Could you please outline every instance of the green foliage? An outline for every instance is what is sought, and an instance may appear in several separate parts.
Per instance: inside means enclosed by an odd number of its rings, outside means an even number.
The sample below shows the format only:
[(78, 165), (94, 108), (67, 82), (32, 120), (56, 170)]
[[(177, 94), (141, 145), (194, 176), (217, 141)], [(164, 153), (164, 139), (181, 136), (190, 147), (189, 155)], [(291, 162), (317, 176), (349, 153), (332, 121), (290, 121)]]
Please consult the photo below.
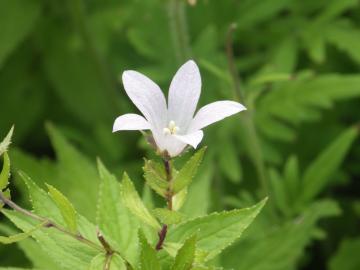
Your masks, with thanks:
[(352, 127), (342, 133), (330, 146), (325, 149), (307, 169), (304, 173), (303, 186), (304, 190), (302, 194), (304, 200), (308, 201), (315, 197), (320, 191), (322, 191), (333, 174), (341, 164), (349, 150), (351, 145), (357, 137), (359, 132), (358, 127)]
[(140, 247), (141, 251), (140, 252), (140, 256), (139, 269), (144, 270), (150, 270), (161, 269), (160, 263), (157, 257), (156, 251), (154, 249), (148, 242), (143, 232), (141, 230), (139, 233)]
[(169, 233), (169, 241), (174, 242), (183, 242), (195, 233), (197, 236), (197, 247), (207, 253), (204, 260), (209, 260), (213, 258), (228, 246), (241, 236), (242, 232), (249, 226), (265, 204), (266, 200), (265, 199), (256, 205), (250, 208), (243, 209), (210, 214), (210, 215), (193, 219), (180, 224), (174, 228)]
[(161, 196), (165, 197), (169, 185), (166, 179), (166, 175), (164, 167), (160, 164), (156, 162), (149, 160), (145, 160), (145, 164), (143, 168), (144, 172), (144, 177), (148, 185)]
[(345, 270), (354, 270), (359, 268), (360, 264), (360, 260), (358, 256), (358, 254), (360, 247), (360, 239), (356, 238), (352, 239), (347, 239), (343, 240), (337, 252), (333, 258), (331, 260), (329, 264), (329, 269), (334, 270), (342, 269)]
[(135, 264), (138, 246), (138, 232), (139, 224), (138, 222), (122, 202), (120, 183), (116, 180), (115, 176), (110, 173), (101, 162), (102, 161), (98, 160), (98, 168), (101, 179), (97, 207), (97, 216), (96, 221), (101, 231), (107, 235), (111, 236), (111, 238), (107, 239), (117, 250), (121, 250), (121, 253), (130, 263)]
[(174, 263), (170, 270), (184, 270), (191, 269), (195, 259), (196, 243), (196, 234), (185, 241), (183, 245), (179, 250), (175, 258), (175, 259)]
[(77, 215), (76, 211), (71, 203), (64, 195), (51, 185), (47, 185), (49, 192), (49, 194), (52, 199), (55, 203), (59, 209), (64, 220), (67, 226), (72, 232), (76, 233), (77, 231)]
[(121, 196), (123, 200), (124, 205), (136, 216), (140, 219), (147, 224), (151, 226), (155, 229), (160, 229), (161, 227), (160, 225), (143, 203), (136, 190), (132, 182), (129, 177), (125, 172), (121, 183)]
[(189, 161), (188, 161), (174, 178), (172, 185), (172, 186), (174, 193), (177, 193), (186, 187), (190, 184), (202, 160), (206, 148), (205, 147), (201, 149), (191, 157)]
[(46, 222), (43, 222), (26, 232), (6, 237), (2, 236), (0, 236), (0, 243), (3, 244), (11, 244), (16, 242), (21, 241), (27, 238), (33, 234), (36, 230), (41, 229), (45, 224), (46, 226)]
[(180, 223), (184, 218), (184, 215), (178, 212), (169, 210), (164, 208), (157, 208), (153, 210), (153, 214), (164, 224), (170, 224), (168, 225), (176, 224)]
[[(163, 249), (155, 253), (163, 269), (171, 269), (184, 243), (197, 234), (195, 257), (192, 269), (216, 269), (214, 265), (221, 265), (227, 269), (285, 270), (292, 269), (358, 269), (357, 255), (358, 186), (360, 153), (358, 131), (360, 84), (359, 68), (360, 60), (359, 2), (355, 0), (287, 1), (283, 0), (213, 1), (168, 0), (121, 1), (77, 0), (60, 4), (56, 1), (36, 0), (0, 0), (0, 136), (5, 136), (11, 125), (16, 124), (15, 148), (7, 151), (12, 131), (0, 145), (0, 164), (3, 168), (0, 180), (1, 193), (15, 201), (28, 206), (24, 181), (28, 187), (34, 213), (52, 220), (66, 230), (77, 232), (101, 246), (97, 236), (97, 227), (108, 244), (119, 253), (113, 256), (111, 268), (123, 268), (126, 260), (135, 269), (139, 266), (140, 246), (138, 230), (142, 229), (151, 248), (157, 244), (159, 226), (168, 223), (168, 232)], [(111, 134), (111, 124), (116, 116), (136, 109), (127, 97), (119, 80), (124, 69), (134, 69), (149, 75), (166, 93), (173, 74), (181, 64), (191, 58), (199, 64), (202, 80), (201, 105), (218, 100), (233, 99), (245, 104), (248, 111), (204, 130), (204, 145), (208, 145), (207, 155), (197, 173), (197, 161), (186, 163), (187, 154), (172, 162), (174, 182), (169, 183), (162, 162), (158, 162), (136, 133)], [(0, 247), (0, 265), (13, 265), (22, 269), (30, 267), (37, 270), (89, 269), (92, 260), (98, 269), (103, 269), (107, 253), (88, 246), (51, 228), (44, 227), (33, 232), (31, 237), (17, 243)], [(243, 237), (204, 265), (200, 262), (208, 257), (209, 249), (203, 249), (197, 230), (178, 241), (171, 238), (172, 232), (191, 222), (210, 219), (209, 213), (246, 207), (268, 195), (268, 204)], [(7, 214), (25, 234), (39, 224), (8, 210), (0, 201), (0, 210)], [(123, 185), (116, 180), (125, 170), (132, 176), (131, 198), (121, 192)], [(45, 121), (52, 121), (58, 126), (46, 125), (54, 151), (50, 147), (42, 128)], [(148, 158), (144, 166), (144, 182), (140, 180), (140, 165), (145, 151)], [(231, 46), (234, 50), (234, 72), (230, 71), (228, 55)], [(172, 194), (173, 212), (161, 208)], [(94, 165), (95, 156), (100, 156), (109, 169), (99, 162), (98, 171)], [(46, 183), (52, 186), (55, 196), (44, 191)], [(135, 201), (137, 215), (125, 205)], [(233, 73), (240, 76), (239, 95)], [(5, 235), (17, 235), (17, 230), (4, 230)], [(329, 218), (339, 213), (338, 204), (344, 212), (337, 218)], [(215, 241), (225, 246), (225, 237)], [(134, 187), (145, 191), (138, 195)], [(145, 182), (151, 188), (141, 189)], [(9, 178), (10, 156), (12, 172)], [(174, 186), (176, 194), (168, 192)], [(236, 235), (231, 231), (228, 240)], [(237, 27), (229, 31), (233, 22)]]

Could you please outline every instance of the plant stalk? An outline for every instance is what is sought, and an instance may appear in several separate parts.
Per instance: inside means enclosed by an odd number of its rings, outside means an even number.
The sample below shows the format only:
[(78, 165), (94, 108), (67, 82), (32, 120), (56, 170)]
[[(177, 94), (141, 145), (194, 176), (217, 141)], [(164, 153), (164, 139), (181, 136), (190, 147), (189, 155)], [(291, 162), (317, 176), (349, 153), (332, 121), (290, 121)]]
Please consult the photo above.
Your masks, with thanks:
[(69, 231), (65, 228), (48, 219), (38, 215), (21, 207), (9, 199), (5, 197), (1, 191), (0, 192), (0, 200), (5, 204), (14, 210), (27, 216), (35, 220), (45, 223), (44, 227), (47, 228), (53, 228), (79, 241), (89, 246), (102, 252), (107, 250), (95, 243), (90, 240), (85, 238), (80, 234), (73, 233)]
[[(172, 178), (172, 173), (171, 162), (168, 158), (164, 158), (164, 161), (163, 159), (166, 175), (166, 177), (169, 184), (169, 188), (168, 188), (166, 196), (166, 200), (167, 206), (169, 210), (172, 210), (172, 199), (173, 195), (171, 186)], [(165, 240), (167, 233), (168, 229), (168, 225), (167, 224), (163, 224), (162, 228), (159, 232), (158, 234), (159, 238), (158, 242), (155, 247), (157, 251), (161, 250), (163, 248), (163, 244)]]
[[(248, 110), (245, 116), (241, 118), (243, 123), (245, 127), (248, 145), (249, 149), (252, 149), (251, 159), (254, 164), (257, 174), (262, 192), (264, 196), (269, 196), (268, 177), (267, 178), (266, 168), (260, 143), (258, 134), (256, 129), (251, 110)], [(233, 35), (236, 28), (236, 24), (232, 23), (229, 27), (227, 34), (225, 47), (226, 51), (229, 72), (231, 76), (233, 83), (233, 95), (235, 100), (239, 102), (241, 101), (245, 106), (246, 104), (245, 96), (243, 92), (241, 79), (237, 71), (235, 63), (235, 58), (233, 48)]]

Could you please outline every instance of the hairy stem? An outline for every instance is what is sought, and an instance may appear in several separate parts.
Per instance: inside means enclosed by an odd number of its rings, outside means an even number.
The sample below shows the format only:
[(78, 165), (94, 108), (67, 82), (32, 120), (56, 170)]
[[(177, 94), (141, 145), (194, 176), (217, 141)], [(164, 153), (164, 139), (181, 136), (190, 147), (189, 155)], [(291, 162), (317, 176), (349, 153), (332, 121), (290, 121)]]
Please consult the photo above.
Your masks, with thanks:
[[(173, 197), (171, 185), (172, 179), (172, 172), (171, 163), (169, 159), (166, 158), (163, 160), (166, 174), (167, 181), (169, 182), (169, 187), (167, 191), (166, 197), (166, 201), (168, 209), (171, 210), (172, 210), (172, 197)], [(168, 228), (167, 224), (163, 224), (162, 228), (158, 234), (159, 238), (158, 242), (156, 245), (156, 249), (157, 251), (162, 249), (163, 245), (164, 242), (167, 234)]]
[(85, 238), (80, 234), (73, 233), (69, 231), (65, 228), (57, 224), (53, 221), (47, 218), (38, 215), (21, 207), (9, 199), (5, 197), (1, 191), (0, 192), (0, 200), (5, 204), (14, 210), (27, 216), (35, 220), (45, 223), (44, 227), (49, 228), (53, 228), (79, 241), (91, 247), (100, 251), (104, 251), (103, 247), (102, 247), (88, 239)]

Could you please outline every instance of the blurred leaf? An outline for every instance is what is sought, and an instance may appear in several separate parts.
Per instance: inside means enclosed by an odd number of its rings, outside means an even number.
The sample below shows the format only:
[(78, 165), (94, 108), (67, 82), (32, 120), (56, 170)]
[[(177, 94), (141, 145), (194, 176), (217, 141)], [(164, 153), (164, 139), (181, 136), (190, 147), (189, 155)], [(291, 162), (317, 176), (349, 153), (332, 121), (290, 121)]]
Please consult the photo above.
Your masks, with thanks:
[(52, 186), (47, 184), (50, 196), (57, 206), (58, 207), (67, 226), (73, 233), (77, 233), (77, 214), (75, 209), (69, 200), (60, 192), (55, 188)]
[(9, 1), (0, 1), (0, 34), (1, 38), (0, 49), (0, 70), (6, 60), (6, 59), (17, 47), (30, 33), (34, 26), (36, 21), (40, 15), (41, 7), (41, 2), (37, 0), (13, 0)]
[(156, 229), (161, 229), (160, 225), (155, 218), (151, 215), (149, 211), (143, 203), (136, 190), (132, 182), (129, 177), (125, 172), (121, 183), (121, 195), (124, 205), (136, 216), (142, 221)]
[(312, 199), (321, 192), (326, 185), (331, 179), (331, 177), (341, 164), (345, 157), (348, 152), (351, 145), (357, 137), (359, 132), (357, 127), (351, 127), (345, 131), (322, 152), (305, 171), (303, 179), (303, 188), (302, 199), (307, 202)]
[(172, 198), (173, 210), (176, 211), (180, 210), (185, 202), (188, 193), (188, 189), (186, 188), (184, 188), (174, 196)]
[(334, 256), (331, 259), (329, 263), (329, 269), (332, 270), (354, 270), (359, 269), (360, 265), (360, 259), (358, 255), (359, 254), (360, 246), (360, 239), (358, 238), (354, 238), (350, 239), (343, 239), (338, 250)]
[(213, 258), (234, 241), (239, 238), (244, 230), (251, 224), (266, 202), (266, 198), (263, 201), (250, 208), (234, 210), (226, 212), (226, 211), (219, 213), (214, 213), (207, 216), (201, 217), (182, 223), (174, 228), (170, 229), (167, 240), (173, 242), (183, 242), (188, 238), (194, 234), (197, 234), (197, 244), (199, 248), (207, 252), (209, 252), (205, 260), (209, 260)]

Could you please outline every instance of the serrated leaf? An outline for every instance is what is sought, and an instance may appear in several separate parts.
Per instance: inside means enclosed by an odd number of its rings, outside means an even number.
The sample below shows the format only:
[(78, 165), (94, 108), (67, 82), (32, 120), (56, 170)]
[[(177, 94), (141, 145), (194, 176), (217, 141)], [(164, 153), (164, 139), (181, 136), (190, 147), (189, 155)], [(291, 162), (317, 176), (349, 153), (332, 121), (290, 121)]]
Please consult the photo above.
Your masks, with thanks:
[(129, 177), (126, 173), (124, 173), (121, 185), (121, 196), (123, 200), (124, 205), (135, 215), (141, 220), (152, 227), (158, 230), (162, 228), (161, 227), (160, 225), (157, 221), (151, 214), (142, 201)]
[(1, 191), (7, 187), (9, 183), (10, 171), (10, 160), (8, 155), (6, 151), (3, 156), (3, 166), (2, 170), (0, 174), (0, 191)]
[(120, 184), (117, 180), (116, 177), (109, 172), (100, 160), (98, 160), (98, 168), (101, 180), (99, 191), (97, 210), (97, 223), (102, 232), (103, 232), (111, 237), (111, 239), (106, 239), (118, 250), (120, 250), (125, 259), (134, 265), (138, 254), (138, 231), (139, 225), (136, 219), (123, 203), (121, 197)]
[(196, 234), (185, 241), (184, 245), (180, 248), (175, 258), (175, 261), (171, 269), (172, 270), (187, 270), (192, 269), (192, 265), (194, 261), (195, 257), (196, 245)]
[[(3, 196), (5, 196), (5, 198), (9, 199), (11, 198), (10, 189), (6, 189), (5, 191), (1, 191), (0, 192), (2, 192)], [(2, 200), (0, 200), (0, 212), (2, 208), (3, 208), (4, 204)]]
[(0, 144), (0, 156), (5, 152), (7, 151), (9, 146), (11, 143), (11, 139), (13, 134), (14, 126), (12, 126), (10, 130), (6, 136)]
[(172, 197), (173, 210), (176, 211), (180, 210), (183, 205), (185, 202), (188, 192), (188, 188), (185, 188), (183, 189)]
[[(43, 251), (54, 260), (61, 269), (68, 270), (72, 270), (76, 269), (81, 270), (88, 270), (91, 259), (99, 253), (99, 250), (91, 247), (63, 233), (58, 231), (53, 228), (50, 228), (46, 230), (37, 230), (32, 233), (32, 237), (36, 239)], [(15, 211), (3, 210), (4, 215), (8, 218), (20, 229), (25, 232), (31, 230), (36, 225), (33, 220)], [(93, 241), (97, 241), (96, 237), (90, 238), (90, 232), (85, 234), (84, 230), (89, 230), (89, 228), (85, 228), (79, 231), (84, 235)], [(95, 227), (90, 229), (92, 235), (96, 236)], [(79, 227), (88, 227), (88, 225), (79, 222)]]
[(157, 257), (157, 254), (153, 247), (149, 244), (143, 232), (140, 229), (139, 234), (139, 238), (141, 246), (140, 257), (140, 262), (139, 269), (142, 270), (160, 270), (161, 266), (159, 261)]
[(163, 165), (153, 161), (149, 160), (145, 160), (145, 164), (143, 168), (144, 172), (144, 177), (148, 185), (161, 196), (165, 197), (169, 184), (167, 180), (166, 179), (166, 174), (165, 169)]
[(3, 244), (11, 244), (25, 239), (29, 237), (37, 230), (41, 229), (47, 223), (46, 221), (39, 224), (35, 227), (23, 233), (21, 233), (14, 235), (6, 237), (2, 236), (0, 236), (0, 243)]
[(62, 193), (52, 186), (47, 184), (48, 189), (51, 197), (59, 209), (65, 222), (66, 223), (68, 228), (73, 232), (77, 232), (77, 215), (76, 211), (74, 207), (71, 203)]
[(88, 270), (105, 270), (103, 269), (110, 270), (125, 270), (127, 269), (125, 264), (121, 257), (119, 255), (115, 254), (108, 256), (105, 255), (107, 254), (101, 253), (96, 256), (92, 259), (89, 267)]
[(176, 193), (180, 191), (184, 188), (188, 186), (191, 182), (203, 158), (204, 152), (205, 154), (206, 147), (203, 147), (203, 148), (196, 152), (184, 166), (174, 178), (173, 180), (172, 187), (173, 192)]
[(304, 174), (303, 181), (303, 189), (302, 198), (304, 202), (309, 201), (322, 191), (323, 189), (331, 179), (332, 174), (336, 171), (344, 159), (349, 150), (351, 145), (357, 137), (359, 132), (357, 127), (351, 127), (345, 131), (324, 150), (306, 170)]
[(188, 238), (194, 234), (197, 234), (198, 244), (197, 242), (197, 247), (209, 253), (205, 259), (206, 260), (210, 260), (220, 253), (228, 246), (241, 236), (242, 232), (250, 225), (261, 210), (265, 204), (267, 199), (265, 199), (254, 206), (249, 208), (226, 211), (219, 213), (214, 213), (207, 216), (201, 217), (182, 223), (170, 230), (168, 234), (169, 236), (167, 240), (173, 242), (183, 242)]
[(164, 208), (157, 208), (153, 210), (154, 215), (160, 220), (162, 224), (168, 224), (166, 225), (176, 224), (180, 223), (184, 218), (184, 215), (178, 212), (174, 211)]

